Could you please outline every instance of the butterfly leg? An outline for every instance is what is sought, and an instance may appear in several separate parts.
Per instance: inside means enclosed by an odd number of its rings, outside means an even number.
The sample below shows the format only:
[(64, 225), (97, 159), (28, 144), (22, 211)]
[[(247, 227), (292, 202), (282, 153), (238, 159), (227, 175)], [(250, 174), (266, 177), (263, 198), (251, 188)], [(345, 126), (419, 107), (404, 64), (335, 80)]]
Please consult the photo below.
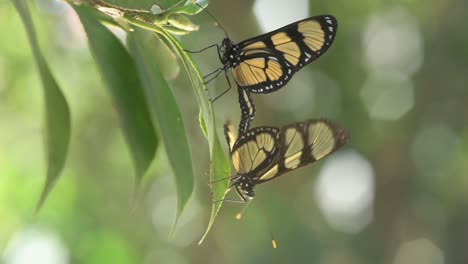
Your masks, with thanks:
[(240, 191), (238, 187), (236, 186), (235, 188), (237, 193), (240, 197), (242, 200), (238, 202), (240, 202), (247, 203), (248, 201), (249, 200), (245, 198), (244, 194)]
[(231, 84), (226, 70), (224, 70), (226, 79), (229, 87), (219, 95), (217, 96), (212, 100), (210, 101), (213, 103), (218, 99), (228, 92), (231, 88)]
[(223, 178), (210, 182), (210, 185), (213, 184), (226, 180), (230, 179), (234, 179), (237, 178), (237, 174), (236, 176), (230, 176)]
[(241, 199), (242, 200), (238, 200), (226, 199), (226, 198), (221, 200), (213, 201), (213, 203), (223, 202), (227, 202), (242, 203), (247, 203), (249, 200), (245, 198), (238, 188), (237, 187), (235, 188), (237, 193)]
[(223, 199), (221, 200), (213, 201), (213, 203), (224, 202), (228, 202), (239, 203), (243, 203), (243, 204), (247, 203), (247, 201), (241, 200), (224, 199)]
[(203, 75), (203, 79), (207, 79), (205, 78), (212, 76), (214, 74), (218, 74), (217, 77), (219, 74), (219, 73), (222, 69), (223, 71), (223, 68), (219, 68), (214, 71), (204, 76)]
[(211, 73), (206, 75), (204, 78), (207, 77), (214, 75), (216, 75), (208, 80), (204, 81), (205, 86), (207, 84), (218, 77), (221, 73), (223, 70), (223, 68), (219, 68), (221, 69), (218, 69)]

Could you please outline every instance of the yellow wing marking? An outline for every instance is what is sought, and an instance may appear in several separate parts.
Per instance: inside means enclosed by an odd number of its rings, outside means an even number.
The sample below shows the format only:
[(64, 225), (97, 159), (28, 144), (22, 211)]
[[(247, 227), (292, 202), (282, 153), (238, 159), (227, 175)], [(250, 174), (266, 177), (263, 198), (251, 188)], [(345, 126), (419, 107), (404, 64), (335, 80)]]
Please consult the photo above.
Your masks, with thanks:
[(317, 160), (322, 158), (329, 154), (334, 150), (335, 146), (335, 137), (333, 131), (329, 126), (329, 125), (323, 122), (318, 123), (310, 124), (309, 129), (308, 127), (309, 133), (309, 141), (308, 143), (311, 147), (311, 155)]
[(278, 50), (284, 53), (283, 56), (284, 54), (285, 59), (287, 59), (291, 64), (295, 66), (299, 61), (300, 53), (300, 49), (298, 45), (294, 42), (289, 42), (282, 44), (275, 47)]
[(284, 162), (285, 167), (289, 169), (293, 169), (297, 167), (300, 163), (300, 158), (302, 155), (302, 151), (304, 148), (304, 144), (301, 132), (297, 130), (297, 128), (293, 127), (285, 130), (285, 142), (288, 146), (284, 155), (285, 159), (285, 164)]
[(275, 46), (278, 45), (292, 41), (291, 40), (291, 39), (285, 32), (281, 32), (276, 34), (271, 37), (271, 40)]
[(246, 50), (250, 50), (266, 48), (266, 44), (265, 43), (261, 41), (256, 41), (258, 42), (254, 42), (244, 47), (243, 50), (248, 51)]
[(282, 75), (283, 72), (281, 66), (278, 62), (273, 60), (269, 60), (267, 64), (268, 66), (265, 71), (268, 76), (269, 79), (273, 81), (279, 80)]
[(298, 151), (300, 152), (297, 152), (292, 155), (287, 157), (284, 162), (284, 166), (289, 169), (293, 169), (297, 168), (301, 161), (300, 159), (302, 155), (302, 151)]
[[(240, 174), (244, 174), (250, 171), (251, 171), (252, 166), (254, 161), (250, 152), (251, 147), (249, 145), (252, 143), (247, 143), (239, 148), (235, 151), (233, 152), (231, 157), (235, 170)], [(256, 153), (252, 154), (255, 155)]]
[(245, 51), (244, 55), (246, 56), (253, 55), (259, 55), (259, 53), (264, 53), (271, 54), (271, 52), (264, 50), (247, 50), (249, 51)]
[(265, 160), (267, 156), (265, 152), (263, 150), (259, 150), (257, 154), (256, 154), (251, 166), (250, 171), (254, 170)]
[(320, 24), (316, 21), (308, 20), (310, 21), (304, 21), (298, 24), (298, 30), (304, 37), (304, 42), (312, 51), (316, 51), (320, 50), (323, 46), (325, 42), (325, 33), (322, 29)]
[(236, 140), (237, 140), (237, 133), (236, 129), (235, 129), (233, 124), (230, 123), (225, 125), (225, 133), (228, 143), (230, 152), (232, 149)]
[(262, 175), (259, 179), (260, 180), (268, 180), (270, 178), (274, 177), (279, 172), (279, 168), (277, 163), (276, 165), (275, 165)]
[(275, 145), (275, 142), (273, 138), (270, 134), (266, 133), (261, 134), (256, 136), (256, 141), (258, 145), (259, 148), (262, 148), (269, 152), (271, 152), (273, 149)]
[(267, 152), (269, 153), (274, 147), (274, 139), (269, 133), (265, 133), (256, 136), (255, 140), (252, 140), (241, 146), (235, 151), (233, 152), (231, 157), (235, 170), (240, 174), (245, 174), (250, 172), (254, 170), (262, 164), (266, 160), (267, 156)]
[(302, 137), (301, 132), (296, 129), (295, 127), (290, 127), (292, 128), (288, 128), (285, 132), (285, 142), (287, 146), (286, 153), (285, 151), (284, 157), (288, 157), (296, 153), (301, 151), (304, 147), (304, 143)]
[(263, 69), (264, 67), (265, 69), (265, 59), (261, 58), (256, 58), (258, 59), (252, 59), (246, 60), (242, 63), (245, 63), (249, 65), (250, 66)]
[(254, 59), (250, 59), (240, 63), (237, 67), (233, 68), (234, 77), (239, 85), (244, 86), (248, 86), (257, 84), (266, 81), (266, 75), (264, 70), (265, 66), (265, 58), (256, 58)]

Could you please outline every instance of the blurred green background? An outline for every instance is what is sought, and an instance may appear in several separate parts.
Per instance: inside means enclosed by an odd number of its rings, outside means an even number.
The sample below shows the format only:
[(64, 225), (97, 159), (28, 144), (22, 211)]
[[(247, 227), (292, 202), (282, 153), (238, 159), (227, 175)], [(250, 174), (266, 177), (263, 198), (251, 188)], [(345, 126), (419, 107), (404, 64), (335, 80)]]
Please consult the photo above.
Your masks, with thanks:
[[(236, 42), (309, 16), (328, 13), (337, 17), (339, 25), (335, 43), (323, 57), (300, 71), (286, 87), (273, 94), (253, 96), (257, 107), (257, 117), (251, 125), (282, 125), (311, 118), (327, 117), (347, 127), (352, 138), (346, 147), (322, 161), (257, 187), (257, 196), (240, 221), (233, 216), (244, 208), (242, 204), (225, 203), (210, 234), (202, 245), (197, 244), (207, 224), (211, 206), (208, 172), (208, 148), (198, 123), (198, 104), (185, 74), (177, 64), (162, 65), (182, 111), (191, 149), (196, 182), (195, 191), (183, 214), (174, 238), (168, 236), (174, 219), (176, 203), (174, 183), (163, 149), (159, 149), (157, 157), (145, 179), (146, 188), (143, 197), (132, 211), (133, 171), (131, 162), (109, 95), (103, 85), (87, 46), (86, 36), (74, 11), (64, 2), (49, 0), (29, 1), (42, 50), (71, 107), (72, 119), (72, 139), (65, 169), (39, 215), (33, 218), (33, 211), (45, 179), (45, 160), (42, 139), (43, 102), (40, 82), (23, 26), (10, 1), (0, 1), (0, 118), (0, 263), (10, 264), (27, 263), (146, 263), (314, 263), (321, 264), (390, 263), (397, 264), (430, 263), (468, 263), (468, 127), (468, 74), (468, 36), (465, 12), (468, 2), (459, 0), (428, 2), (407, 0), (391, 1), (311, 1), (305, 0), (211, 1), (209, 8)], [(190, 18), (200, 25), (200, 31), (179, 38), (186, 49), (196, 50), (221, 41), (224, 34), (204, 12)], [(219, 135), (226, 120), (238, 121), (240, 112), (234, 89), (214, 104)], [(215, 49), (193, 56), (204, 74), (220, 66)], [(207, 85), (212, 98), (227, 87), (223, 76)], [(128, 7), (149, 9), (147, 1), (129, 1)], [(272, 249), (270, 232), (277, 239), (278, 249)], [(114, 31), (123, 39), (124, 31)]]

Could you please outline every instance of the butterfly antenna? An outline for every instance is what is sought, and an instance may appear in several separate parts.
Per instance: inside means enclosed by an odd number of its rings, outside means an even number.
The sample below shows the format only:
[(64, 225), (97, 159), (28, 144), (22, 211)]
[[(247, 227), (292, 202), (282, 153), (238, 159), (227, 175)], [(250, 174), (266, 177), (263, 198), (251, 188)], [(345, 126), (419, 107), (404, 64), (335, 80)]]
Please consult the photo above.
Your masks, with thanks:
[(258, 210), (262, 213), (261, 214), (264, 219), (264, 220), (267, 224), (269, 230), (272, 246), (275, 249), (277, 249), (277, 243), (274, 237), (272, 229), (270, 222), (266, 216), (266, 215), (263, 210), (263, 209)]
[(244, 212), (248, 206), (249, 204), (250, 206), (250, 202), (246, 203), (246, 204), (241, 211), (242, 212), (237, 213), (235, 217), (237, 220), (240, 220), (242, 217), (244, 213)]
[[(273, 235), (271, 225), (263, 210), (260, 207), (259, 211), (260, 211), (264, 221), (265, 221), (268, 227), (270, 235), (272, 246), (275, 249), (277, 249), (277, 243)], [(242, 212), (237, 213), (235, 217), (239, 221), (242, 217), (246, 209), (251, 202), (248, 202), (241, 211)]]
[(216, 25), (217, 26), (223, 31), (226, 36), (227, 39), (228, 37), (227, 31), (224, 28), (214, 16), (215, 15), (212, 15), (209, 11), (199, 4), (198, 4), (196, 0), (192, 0), (192, 3), (198, 6), (199, 7), (211, 17), (214, 21)]

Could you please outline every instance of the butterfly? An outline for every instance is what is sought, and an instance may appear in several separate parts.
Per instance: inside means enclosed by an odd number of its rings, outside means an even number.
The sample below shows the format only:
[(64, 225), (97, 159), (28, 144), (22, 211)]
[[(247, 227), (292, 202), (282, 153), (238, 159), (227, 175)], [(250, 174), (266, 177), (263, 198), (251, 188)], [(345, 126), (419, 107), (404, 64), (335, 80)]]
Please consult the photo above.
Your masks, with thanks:
[(236, 191), (244, 202), (252, 199), (255, 195), (255, 186), (269, 181), (286, 173), (322, 159), (346, 144), (349, 137), (348, 132), (342, 127), (326, 119), (313, 119), (305, 121), (293, 123), (280, 128), (267, 126), (255, 127), (238, 136), (232, 124), (225, 124), (224, 131), (229, 148), (231, 160), (234, 168), (237, 174), (231, 177), (231, 183), (230, 187), (235, 187)]
[[(220, 45), (214, 44), (202, 50), (212, 47), (217, 48), (219, 58), (223, 66), (204, 77), (215, 76), (204, 83), (207, 83), (217, 77), (221, 72), (225, 72), (229, 88), (214, 99), (213, 102), (230, 90), (231, 86), (227, 72), (230, 71), (238, 87), (239, 93), (239, 101), (241, 108), (241, 122), (239, 126), (239, 133), (247, 131), (251, 120), (255, 118), (255, 108), (250, 93), (260, 93), (264, 94), (274, 92), (287, 84), (296, 72), (325, 53), (333, 43), (337, 30), (337, 19), (331, 15), (319, 15), (295, 22), (268, 33), (248, 39), (238, 43), (233, 42), (227, 35)], [(214, 18), (205, 8), (209, 15)]]

